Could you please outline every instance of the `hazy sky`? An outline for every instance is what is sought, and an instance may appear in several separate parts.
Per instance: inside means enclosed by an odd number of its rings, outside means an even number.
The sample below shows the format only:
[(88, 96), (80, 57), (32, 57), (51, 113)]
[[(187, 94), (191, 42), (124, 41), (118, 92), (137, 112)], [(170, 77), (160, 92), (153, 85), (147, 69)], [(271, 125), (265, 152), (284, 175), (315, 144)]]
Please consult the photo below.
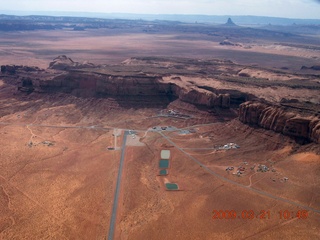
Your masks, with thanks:
[(137, 13), (160, 14), (166, 13), (171, 14), (195, 14), (218, 15), (250, 15), (271, 16), (295, 18), (313, 18), (320, 19), (320, 0), (14, 0), (0, 0), (0, 14), (2, 10), (31, 11), (74, 11), (89, 12), (112, 13)]

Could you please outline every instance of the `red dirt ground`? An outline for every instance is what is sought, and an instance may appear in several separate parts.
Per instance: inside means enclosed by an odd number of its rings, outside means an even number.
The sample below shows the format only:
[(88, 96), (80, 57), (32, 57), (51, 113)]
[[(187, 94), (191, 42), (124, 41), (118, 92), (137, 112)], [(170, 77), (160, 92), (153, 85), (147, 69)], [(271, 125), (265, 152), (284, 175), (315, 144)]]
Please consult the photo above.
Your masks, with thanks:
[[(269, 131), (252, 128), (242, 124), (237, 120), (221, 123), (207, 112), (180, 102), (172, 102), (166, 109), (175, 108), (186, 114), (192, 113), (193, 118), (187, 120), (156, 117), (163, 108), (124, 108), (112, 99), (79, 98), (62, 94), (18, 94), (16, 88), (5, 84), (0, 80), (0, 239), (105, 239), (108, 233), (120, 155), (120, 151), (109, 151), (105, 148), (113, 144), (113, 129), (135, 129), (142, 142), (141, 146), (132, 141), (127, 145), (117, 219), (115, 239), (245, 239), (320, 239), (320, 233), (320, 166), (319, 145), (311, 144), (300, 146), (291, 139)], [(99, 64), (119, 62), (133, 56), (150, 55), (230, 59), (246, 64), (256, 64), (281, 67), (286, 67), (295, 56), (297, 61), (292, 63), (292, 69), (299, 69), (303, 63), (315, 63), (310, 52), (280, 50), (270, 43), (248, 49), (226, 49), (211, 41), (178, 40), (172, 35), (126, 34), (120, 37), (93, 30), (89, 32), (72, 32), (68, 31), (4, 33), (1, 37), (0, 53), (4, 56), (0, 60), (0, 64), (20, 64), (46, 67), (53, 58), (63, 53), (79, 61), (88, 61)], [(168, 177), (157, 176), (160, 151), (168, 146), (172, 154), (171, 164)], [(152, 126), (170, 126), (179, 128), (190, 127), (195, 129), (196, 133), (181, 135), (177, 132), (163, 132), (164, 136), (156, 132), (145, 132)], [(295, 212), (310, 208), (307, 219), (280, 219), (279, 211)], [(257, 215), (263, 210), (270, 211), (270, 219), (241, 219), (241, 212), (252, 209)], [(232, 219), (213, 219), (213, 210), (234, 210), (240, 218)], [(242, 165), (248, 161), (244, 174), (239, 177), (225, 171), (225, 167)], [(189, 148), (211, 148), (231, 142), (237, 143), (241, 148), (232, 150), (196, 149)], [(257, 173), (249, 168), (255, 164), (264, 164), (274, 168), (276, 172)], [(165, 178), (180, 185), (182, 191), (166, 191), (164, 187)], [(189, 156), (180, 151), (177, 147), (184, 148)], [(261, 56), (261, 52), (278, 55)], [(275, 199), (256, 191), (271, 194)], [(207, 172), (206, 167), (218, 175)], [(286, 182), (280, 181), (285, 177), (290, 179)], [(204, 166), (199, 165), (194, 159), (200, 161)]]

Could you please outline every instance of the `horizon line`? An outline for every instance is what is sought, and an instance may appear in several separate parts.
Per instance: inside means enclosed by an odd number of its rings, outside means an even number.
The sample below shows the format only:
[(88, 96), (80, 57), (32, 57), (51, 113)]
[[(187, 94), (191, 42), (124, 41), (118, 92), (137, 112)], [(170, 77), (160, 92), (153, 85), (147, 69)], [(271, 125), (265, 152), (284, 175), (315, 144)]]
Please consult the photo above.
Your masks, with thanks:
[[(62, 16), (58, 14), (72, 14), (70, 15), (62, 15), (68, 18), (68, 16), (73, 17), (72, 15), (77, 15), (77, 17), (81, 17), (79, 15), (83, 14), (96, 15), (120, 15), (151, 16), (188, 16), (217, 17), (249, 17), (272, 18), (284, 19), (295, 20), (320, 20), (320, 18), (310, 18), (288, 17), (273, 16), (261, 15), (251, 15), (249, 14), (243, 15), (221, 14), (223, 15), (213, 14), (190, 13), (141, 13), (119, 12), (102, 12), (70, 11), (35, 11), (15, 10), (0, 10), (0, 15), (9, 15), (26, 16), (30, 16), (34, 15), (39, 16)], [(24, 13), (26, 14), (20, 15), (20, 14)], [(82, 16), (83, 17), (87, 16)]]

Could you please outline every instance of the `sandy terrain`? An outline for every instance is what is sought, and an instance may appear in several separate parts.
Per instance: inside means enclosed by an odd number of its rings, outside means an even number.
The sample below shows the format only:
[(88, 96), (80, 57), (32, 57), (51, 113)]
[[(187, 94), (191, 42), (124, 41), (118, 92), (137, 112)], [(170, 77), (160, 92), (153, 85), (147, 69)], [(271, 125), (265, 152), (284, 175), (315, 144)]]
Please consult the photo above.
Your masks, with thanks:
[[(33, 107), (25, 108), (17, 106), (15, 114), (6, 114), (2, 112), (1, 122), (5, 121), (9, 124), (1, 125), (1, 170), (1, 207), (2, 211), (0, 224), (1, 234), (0, 239), (42, 239), (46, 238), (55, 239), (85, 239), (89, 238), (102, 239), (106, 232), (110, 219), (110, 211), (114, 188), (114, 176), (116, 172), (118, 162), (112, 160), (118, 158), (118, 152), (107, 152), (106, 147), (114, 140), (108, 129), (93, 130), (84, 128), (63, 128), (63, 124), (67, 125), (74, 121), (71, 118), (68, 124), (60, 114), (73, 109), (69, 106), (62, 107), (38, 105), (33, 102)], [(7, 98), (13, 106), (20, 104), (6, 93)], [(43, 125), (52, 125), (51, 127), (33, 126), (26, 124)], [(6, 107), (2, 98), (1, 106)]]
[[(320, 52), (316, 50), (301, 49), (294, 51), (291, 49), (275, 47), (274, 42), (262, 42), (252, 43), (252, 48), (237, 47), (231, 46), (220, 46), (218, 40), (205, 34), (187, 34), (161, 33), (157, 34), (137, 33), (128, 33), (103, 29), (98, 30), (90, 30), (79, 32), (65, 30), (53, 31), (13, 32), (3, 33), (0, 42), (0, 56), (6, 56), (0, 59), (0, 64), (33, 65), (41, 67), (47, 67), (48, 62), (59, 55), (66, 54), (73, 59), (80, 61), (88, 61), (99, 64), (106, 63), (117, 63), (136, 56), (170, 56), (204, 58), (213, 58), (228, 59), (243, 64), (256, 64), (262, 66), (279, 68), (284, 67), (289, 67), (298, 71), (304, 65), (309, 65), (316, 64), (320, 56)], [(20, 39), (24, 40), (22, 43)]]
[[(113, 128), (135, 129), (136, 137), (128, 136), (115, 236), (119, 239), (233, 239), (237, 237), (257, 239), (279, 238), (290, 239), (303, 239), (307, 236), (313, 238), (319, 238), (319, 156), (312, 151), (317, 145), (309, 145), (310, 150), (305, 150), (288, 138), (265, 130), (253, 129), (234, 120), (226, 124), (222, 123), (205, 124), (216, 121), (211, 117), (204, 117), (206, 113), (192, 108), (190, 104), (173, 103), (167, 108), (177, 108), (184, 113), (192, 113), (194, 118), (184, 119), (157, 117), (161, 109), (152, 108), (132, 109), (124, 109), (120, 106), (110, 109), (110, 99), (79, 99), (73, 96), (51, 95), (39, 97), (37, 93), (12, 95), (15, 89), (4, 84), (0, 88), (1, 98), (1, 145), (1, 204), (3, 211), (1, 218), (1, 239), (28, 239), (32, 238), (43, 239), (48, 237), (52, 239), (103, 239), (107, 236), (113, 202), (114, 189), (120, 155), (120, 151), (108, 151), (105, 147), (114, 145)], [(269, 211), (270, 218), (264, 219), (212, 219), (214, 210), (235, 210), (239, 217), (244, 210), (253, 210), (257, 216), (262, 211)], [(248, 169), (240, 178), (225, 171), (225, 167), (243, 165), (244, 160), (248, 162), (248, 168), (256, 164), (273, 165), (277, 172), (258, 173)], [(158, 176), (158, 162), (161, 149), (170, 149), (172, 154), (169, 174), (165, 177)], [(295, 212), (310, 207), (308, 219), (280, 219), (279, 211)], [(190, 127), (197, 132), (189, 134), (180, 134), (179, 130), (171, 132), (154, 132), (151, 126), (170, 126), (179, 128)], [(239, 149), (215, 151), (214, 146), (234, 142), (240, 145)], [(179, 184), (180, 191), (166, 191), (164, 185), (168, 181)], [(262, 191), (275, 197), (271, 198), (252, 189)], [(290, 178), (286, 183), (282, 181), (283, 177)], [(220, 176), (212, 175), (206, 168)], [(194, 159), (201, 162), (205, 168), (198, 164)], [(120, 147), (121, 138), (117, 140)], [(184, 148), (182, 153), (178, 148)]]
[[(170, 149), (172, 153), (172, 163), (169, 169), (169, 175), (165, 177), (156, 177), (161, 147), (168, 142), (156, 133), (150, 133), (144, 141), (151, 149), (135, 148), (132, 154), (133, 160), (128, 160), (128, 177), (124, 193), (124, 210), (120, 224), (121, 228), (122, 239), (139, 239), (143, 238), (154, 239), (211, 239), (215, 238), (224, 239), (246, 238), (259, 239), (278, 238), (291, 239), (289, 238), (303, 239), (303, 234), (318, 237), (319, 233), (317, 229), (319, 214), (310, 212), (308, 219), (304, 220), (293, 218), (288, 221), (280, 218), (279, 211), (297, 211), (303, 208), (284, 202), (288, 200), (309, 207), (319, 209), (319, 156), (311, 153), (296, 154), (290, 155), (290, 148), (286, 147), (288, 139), (268, 132), (257, 132), (247, 135), (250, 130), (236, 122), (222, 128), (219, 124), (211, 126), (208, 133), (208, 127), (198, 127), (198, 134), (186, 135), (180, 135), (176, 133), (166, 133), (177, 146), (182, 147), (202, 148), (234, 141), (241, 145), (240, 149), (208, 153), (199, 149), (196, 154), (191, 150), (185, 150), (210, 169), (233, 182), (222, 180), (209, 173), (187, 156), (179, 151), (176, 147)], [(243, 164), (243, 161), (248, 161), (248, 168), (254, 164), (266, 164), (269, 160), (277, 162), (273, 165), (277, 172), (255, 173), (249, 188), (249, 178), (255, 171), (248, 170), (240, 178), (224, 171), (227, 166), (237, 166)], [(270, 219), (212, 219), (214, 210), (235, 210), (238, 214), (245, 210), (253, 210), (256, 214), (263, 210), (270, 211)], [(303, 168), (311, 178), (305, 180), (305, 185), (300, 180), (302, 174), (296, 175), (295, 164), (306, 159), (311, 163)], [(176, 192), (165, 191), (164, 183), (168, 180), (179, 184), (183, 190)], [(276, 200), (254, 192), (251, 188), (265, 191), (281, 198), (281, 200)], [(289, 177), (289, 182), (281, 182), (277, 174)], [(203, 134), (214, 136), (212, 140), (206, 140)], [(232, 182), (241, 183), (241, 187)], [(275, 182), (270, 178), (277, 178)]]
[[(114, 239), (200, 239), (320, 239), (320, 167), (319, 144), (311, 143), (300, 145), (290, 138), (274, 132), (250, 127), (229, 116), (224, 110), (216, 109), (215, 116), (206, 109), (179, 101), (174, 101), (167, 105), (161, 103), (151, 107), (140, 103), (138, 107), (131, 103), (119, 102), (111, 98), (80, 98), (62, 93), (28, 94), (17, 91), (16, 86), (5, 84), (0, 78), (0, 239), (107, 239), (113, 204), (118, 204)], [(109, 30), (59, 31), (9, 32), (1, 34), (0, 47), (0, 64), (13, 64), (34, 65), (46, 68), (49, 62), (58, 55), (65, 54), (79, 61), (88, 61), (99, 64), (118, 63), (131, 57), (147, 55), (230, 59), (244, 65), (243, 73), (272, 80), (277, 78), (246, 64), (280, 69), (286, 67), (299, 72), (302, 65), (310, 66), (318, 62), (320, 51), (304, 49), (297, 51), (265, 41), (250, 44), (251, 48), (223, 46), (206, 35), (192, 36), (187, 35), (134, 33), (126, 34)], [(286, 96), (316, 103), (320, 101), (316, 90), (290, 90), (279, 87), (268, 87), (252, 89), (259, 97), (272, 98), (277, 101)], [(117, 145), (121, 146), (124, 130), (136, 131), (135, 137), (129, 134), (126, 147), (119, 203), (113, 202), (121, 152), (106, 149), (114, 144), (114, 129), (118, 129), (121, 134), (117, 139)], [(195, 77), (188, 79), (201, 85), (231, 89), (244, 89), (249, 86)], [(160, 153), (162, 149), (171, 149), (171, 158), (167, 176), (158, 176)], [(184, 118), (165, 117), (160, 114), (171, 109), (192, 117)], [(233, 219), (218, 218), (216, 212), (233, 211), (238, 215)], [(164, 184), (168, 182), (179, 184), (179, 191), (166, 191)], [(237, 143), (241, 148), (227, 150), (218, 148), (228, 143)], [(177, 129), (173, 131), (153, 130), (153, 126), (172, 126)], [(256, 172), (259, 164), (266, 165), (270, 170), (266, 172)], [(235, 174), (239, 166), (246, 168), (239, 177)], [(252, 209), (255, 218), (249, 220), (246, 214)], [(286, 219), (279, 213), (287, 210), (291, 215)], [(301, 219), (300, 212), (306, 210), (309, 214)], [(289, 74), (280, 80), (287, 81), (292, 78)], [(181, 134), (180, 130), (189, 130), (193, 133)], [(173, 75), (163, 79), (169, 82)], [(225, 171), (230, 166), (235, 168), (231, 171)], [(269, 213), (262, 218), (263, 211)]]

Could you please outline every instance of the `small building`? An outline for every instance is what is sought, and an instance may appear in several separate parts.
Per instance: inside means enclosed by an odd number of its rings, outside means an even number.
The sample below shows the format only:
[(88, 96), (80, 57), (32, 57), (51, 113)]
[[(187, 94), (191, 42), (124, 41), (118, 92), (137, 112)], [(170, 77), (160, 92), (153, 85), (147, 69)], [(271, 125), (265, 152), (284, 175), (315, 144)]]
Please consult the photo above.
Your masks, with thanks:
[(170, 159), (170, 154), (171, 156), (170, 151), (171, 150), (161, 150), (161, 155), (160, 153), (161, 157), (160, 155), (161, 159)]
[(263, 165), (258, 165), (258, 167), (257, 171), (264, 172), (265, 172), (269, 171), (269, 168), (267, 166)]
[(168, 169), (163, 169), (159, 171), (159, 174), (160, 176), (164, 176), (168, 175)]
[(179, 187), (177, 183), (167, 183), (165, 184), (166, 186), (166, 190), (173, 191), (179, 190)]
[(169, 168), (169, 160), (165, 159), (161, 159), (160, 161), (159, 159), (159, 168), (165, 168), (163, 169)]

